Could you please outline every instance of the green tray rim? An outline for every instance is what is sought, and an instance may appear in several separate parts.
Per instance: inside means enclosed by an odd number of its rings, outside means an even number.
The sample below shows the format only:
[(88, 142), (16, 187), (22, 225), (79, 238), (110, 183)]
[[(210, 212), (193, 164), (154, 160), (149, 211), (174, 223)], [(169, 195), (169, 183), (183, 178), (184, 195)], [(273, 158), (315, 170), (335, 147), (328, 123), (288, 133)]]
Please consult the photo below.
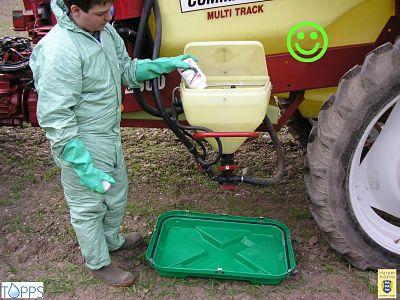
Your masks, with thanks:
[[(174, 210), (163, 213), (159, 216), (146, 252), (146, 260), (149, 265), (158, 271), (160, 275), (171, 277), (177, 277), (181, 278), (190, 277), (211, 277), (221, 279), (232, 279), (249, 281), (253, 283), (270, 284), (277, 284), (282, 280), (292, 274), (296, 267), (296, 263), (290, 236), (290, 230), (285, 224), (279, 221), (264, 217), (248, 217), (231, 215), (225, 214), (205, 213), (186, 210)], [(160, 235), (163, 224), (168, 219), (177, 217), (184, 218), (225, 221), (243, 223), (257, 224), (272, 225), (277, 227), (284, 233), (284, 237), (287, 262), (289, 267), (285, 273), (281, 274), (257, 275), (250, 277), (246, 274), (226, 274), (222, 273), (210, 274), (207, 270), (207, 272), (192, 271), (187, 269), (179, 270), (181, 269), (168, 268), (159, 266), (154, 262), (153, 257), (158, 239)]]

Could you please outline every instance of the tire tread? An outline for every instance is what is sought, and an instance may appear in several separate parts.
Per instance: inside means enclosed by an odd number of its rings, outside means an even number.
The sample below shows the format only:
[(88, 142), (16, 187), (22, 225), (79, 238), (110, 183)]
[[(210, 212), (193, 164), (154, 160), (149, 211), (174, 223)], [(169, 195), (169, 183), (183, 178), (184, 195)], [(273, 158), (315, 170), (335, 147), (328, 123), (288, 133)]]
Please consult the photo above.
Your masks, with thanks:
[(307, 157), (310, 173), (305, 178), (305, 183), (310, 202), (310, 210), (315, 220), (324, 233), (325, 237), (333, 248), (342, 255), (354, 266), (363, 270), (370, 268), (375, 269), (377, 265), (354, 248), (350, 242), (346, 240), (345, 235), (336, 224), (340, 222), (332, 211), (329, 202), (329, 182), (330, 161), (333, 156), (333, 144), (345, 129), (345, 122), (348, 115), (360, 107), (364, 98), (370, 90), (377, 87), (386, 76), (400, 65), (400, 38), (394, 45), (387, 43), (371, 51), (366, 57), (362, 66), (356, 65), (345, 74), (340, 80), (336, 94), (330, 96), (323, 106), (319, 114), (318, 123), (311, 129), (307, 151)]

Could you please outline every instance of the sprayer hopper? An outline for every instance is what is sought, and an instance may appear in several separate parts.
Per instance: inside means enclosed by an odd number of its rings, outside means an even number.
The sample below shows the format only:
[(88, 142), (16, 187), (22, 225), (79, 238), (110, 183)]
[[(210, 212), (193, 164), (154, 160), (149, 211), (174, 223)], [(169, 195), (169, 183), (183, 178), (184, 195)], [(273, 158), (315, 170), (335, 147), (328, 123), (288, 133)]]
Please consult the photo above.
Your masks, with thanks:
[[(193, 126), (199, 126), (206, 127), (215, 132), (253, 132), (262, 122), (266, 114), (269, 99), (271, 92), (271, 85), (267, 70), (263, 46), (260, 42), (252, 41), (219, 41), (215, 42), (194, 42), (186, 45), (184, 52), (199, 57), (198, 65), (207, 77), (207, 89), (188, 89), (182, 81), (180, 88), (183, 107), (187, 121)], [(224, 154), (234, 153), (246, 139), (246, 137), (225, 137), (221, 139)], [(214, 139), (207, 138), (214, 148), (218, 146)]]

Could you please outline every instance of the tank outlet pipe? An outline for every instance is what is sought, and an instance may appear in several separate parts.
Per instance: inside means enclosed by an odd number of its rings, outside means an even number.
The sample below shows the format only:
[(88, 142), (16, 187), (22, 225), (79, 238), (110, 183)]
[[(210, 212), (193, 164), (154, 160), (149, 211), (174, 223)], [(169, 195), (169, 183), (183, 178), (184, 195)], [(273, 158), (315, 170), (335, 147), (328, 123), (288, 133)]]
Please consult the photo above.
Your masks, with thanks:
[(264, 124), (267, 126), (267, 130), (271, 138), (277, 158), (277, 171), (272, 177), (264, 179), (250, 176), (226, 175), (220, 175), (213, 179), (221, 184), (233, 184), (244, 183), (263, 186), (268, 186), (277, 183), (281, 181), (284, 175), (285, 163), (285, 157), (283, 149), (281, 144), (277, 136), (276, 132), (271, 123), (267, 115), (264, 120)]

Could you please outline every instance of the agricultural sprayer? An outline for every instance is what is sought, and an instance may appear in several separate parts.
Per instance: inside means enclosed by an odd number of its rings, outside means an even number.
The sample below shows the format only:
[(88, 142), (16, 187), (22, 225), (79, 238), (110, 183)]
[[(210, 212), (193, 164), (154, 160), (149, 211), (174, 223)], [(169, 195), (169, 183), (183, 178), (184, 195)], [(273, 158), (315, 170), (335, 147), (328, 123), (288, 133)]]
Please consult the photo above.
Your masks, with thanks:
[[(285, 124), (307, 149), (307, 163), (309, 172), (305, 179), (312, 214), (331, 246), (358, 268), (400, 268), (400, 39), (400, 0), (310, 0), (288, 1), (282, 0), (260, 1), (243, 0), (231, 1), (187, 0), (115, 0), (113, 25), (124, 40), (131, 58), (157, 58), (161, 56), (172, 56), (187, 52), (199, 57), (198, 65), (207, 77), (207, 89), (190, 89), (182, 82), (177, 72), (144, 83), (140, 89), (131, 90), (121, 87), (124, 96), (122, 126), (135, 127), (168, 127), (191, 153), (202, 171), (225, 189), (234, 189), (238, 184), (247, 183), (266, 186), (278, 182), (284, 174), (284, 154), (276, 134)], [(0, 40), (0, 124), (4, 126), (17, 126), (25, 122), (38, 126), (36, 115), (37, 98), (28, 64), (32, 48), (56, 23), (48, 0), (24, 0), (25, 11), (13, 11), (13, 25), (15, 30), (28, 32), (30, 39), (6, 37)], [(260, 132), (269, 132), (277, 155), (276, 173), (272, 177), (258, 178), (239, 173), (235, 160), (235, 152), (246, 140), (258, 138)]]

